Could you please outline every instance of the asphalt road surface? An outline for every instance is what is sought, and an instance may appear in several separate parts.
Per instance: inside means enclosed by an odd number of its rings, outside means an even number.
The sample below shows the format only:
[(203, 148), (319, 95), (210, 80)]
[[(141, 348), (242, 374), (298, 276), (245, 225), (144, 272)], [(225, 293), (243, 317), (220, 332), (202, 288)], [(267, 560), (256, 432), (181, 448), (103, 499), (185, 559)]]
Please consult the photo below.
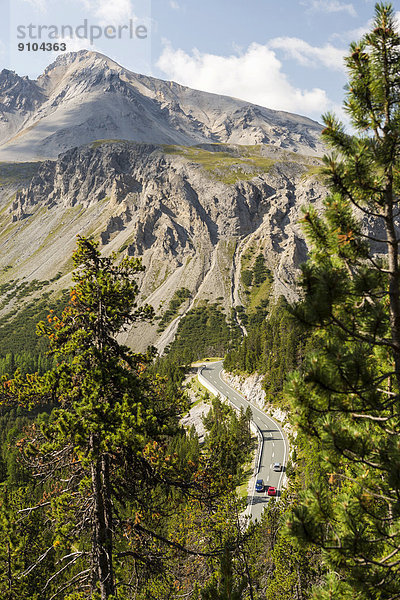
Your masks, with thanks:
[[(232, 403), (238, 410), (242, 406), (246, 409), (249, 405), (252, 411), (252, 420), (256, 425), (261, 433), (263, 440), (261, 456), (259, 463), (259, 471), (255, 479), (263, 479), (265, 485), (277, 488), (277, 497), (279, 497), (287, 458), (287, 443), (280, 425), (251, 403), (251, 398), (247, 399), (222, 380), (221, 375), (223, 369), (222, 362), (209, 363), (201, 369), (201, 376)], [(251, 520), (259, 520), (263, 509), (269, 500), (267, 492), (257, 492), (253, 489), (248, 499), (250, 512)], [(274, 462), (280, 462), (283, 469), (279, 472), (272, 471)]]

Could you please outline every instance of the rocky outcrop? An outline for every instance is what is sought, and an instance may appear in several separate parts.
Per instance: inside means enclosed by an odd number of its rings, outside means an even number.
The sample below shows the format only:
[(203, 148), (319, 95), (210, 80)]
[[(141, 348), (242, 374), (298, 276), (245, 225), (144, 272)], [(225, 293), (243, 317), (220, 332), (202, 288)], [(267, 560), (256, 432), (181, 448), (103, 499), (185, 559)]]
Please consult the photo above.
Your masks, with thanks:
[(237, 375), (224, 371), (222, 373), (223, 379), (230, 385), (236, 389), (255, 405), (262, 410), (265, 410), (266, 398), (266, 394), (262, 387), (263, 378), (260, 374), (256, 373), (249, 376)]
[(18, 112), (25, 113), (30, 112), (36, 109), (41, 105), (45, 98), (43, 91), (39, 85), (27, 77), (20, 77), (15, 72), (5, 69), (0, 72), (0, 112), (4, 121), (7, 118), (5, 114)]
[(262, 387), (263, 380), (263, 376), (257, 373), (249, 375), (239, 375), (223, 371), (222, 376), (225, 381), (235, 389), (239, 391), (249, 402), (264, 411), (274, 419), (283, 424), (283, 429), (287, 435), (293, 436), (294, 434), (293, 427), (287, 421), (287, 412), (278, 407), (266, 402), (266, 394)]
[[(14, 139), (18, 132), (24, 129), (31, 115), (35, 114), (45, 100), (46, 96), (41, 88), (36, 82), (32, 81), (27, 77), (20, 77), (15, 72), (5, 69), (0, 72), (0, 145), (4, 142)], [(6, 152), (2, 160), (9, 160), (9, 158)], [(14, 160), (21, 160), (21, 158), (15, 155)], [(26, 154), (29, 156), (30, 152)]]
[[(141, 294), (159, 311), (164, 310), (176, 290), (183, 287), (190, 289), (192, 301), (188, 309), (199, 300), (220, 301), (227, 310), (241, 300), (234, 288), (240, 285), (241, 256), (250, 246), (264, 253), (267, 264), (275, 274), (276, 292), (294, 296), (298, 264), (307, 257), (304, 238), (298, 224), (300, 207), (305, 203), (320, 202), (326, 192), (315, 178), (307, 175), (312, 159), (291, 155), (274, 147), (268, 156), (268, 147), (263, 147), (264, 158), (273, 158), (264, 171), (260, 170), (250, 180), (241, 166), (249, 167), (250, 157), (238, 146), (224, 146), (225, 171), (210, 171), (186, 153), (185, 148), (166, 149), (157, 145), (118, 142), (90, 145), (70, 150), (55, 161), (45, 161), (26, 188), (17, 192), (8, 209), (8, 219), (12, 219), (12, 230), (6, 225), (0, 237), (0, 259), (16, 266), (20, 276), (48, 279), (50, 275), (63, 270), (74, 247), (76, 234), (92, 234), (101, 241), (105, 254), (115, 250), (120, 255), (141, 256), (146, 270), (140, 281)], [(155, 325), (142, 332), (143, 344), (154, 343), (158, 338)], [(213, 159), (212, 150), (219, 156), (222, 147), (209, 145), (207, 153), (201, 155), (206, 164)], [(174, 324), (162, 336), (161, 350), (172, 340)], [(237, 173), (238, 181), (231, 183), (224, 181)]]

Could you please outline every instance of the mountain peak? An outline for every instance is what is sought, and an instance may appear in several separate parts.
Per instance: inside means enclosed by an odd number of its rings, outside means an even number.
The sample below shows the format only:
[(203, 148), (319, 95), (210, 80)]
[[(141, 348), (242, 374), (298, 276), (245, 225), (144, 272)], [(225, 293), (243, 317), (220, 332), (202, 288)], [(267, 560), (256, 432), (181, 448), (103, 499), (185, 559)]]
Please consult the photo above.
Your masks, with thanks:
[(7, 71), (0, 77), (0, 92), (6, 91), (2, 104), (17, 115), (12, 126), (0, 126), (0, 160), (31, 160), (35, 158), (55, 158), (63, 151), (101, 139), (123, 139), (160, 144), (194, 145), (207, 143), (256, 144), (269, 144), (305, 154), (319, 154), (322, 148), (319, 138), (321, 126), (312, 120), (288, 113), (275, 111), (233, 98), (204, 92), (129, 71), (110, 58), (96, 51), (82, 50), (60, 55), (35, 82)]
[(47, 90), (52, 88), (51, 79), (58, 83), (60, 79), (65, 77), (86, 76), (90, 73), (106, 71), (111, 71), (119, 72), (124, 69), (111, 59), (104, 55), (98, 52), (86, 50), (82, 50), (75, 52), (70, 52), (59, 55), (54, 62), (52, 62), (38, 78), (36, 82)]
[(82, 65), (82, 63), (96, 65), (102, 64), (110, 66), (112, 65), (121, 68), (117, 63), (105, 55), (98, 52), (84, 49), (78, 51), (65, 53), (58, 55), (54, 62), (52, 63), (45, 69), (44, 74), (58, 67), (69, 66), (73, 64)]

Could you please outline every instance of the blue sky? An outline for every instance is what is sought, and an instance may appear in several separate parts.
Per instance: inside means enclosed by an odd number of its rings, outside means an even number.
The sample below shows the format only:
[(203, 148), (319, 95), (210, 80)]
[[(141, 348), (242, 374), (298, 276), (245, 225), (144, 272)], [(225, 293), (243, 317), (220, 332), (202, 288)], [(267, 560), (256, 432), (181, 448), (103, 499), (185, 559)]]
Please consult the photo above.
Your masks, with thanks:
[[(0, 0), (3, 18), (0, 27), (0, 66), (15, 70), (18, 74), (36, 78), (55, 57), (57, 53), (46, 51), (18, 51), (17, 43), (38, 42), (27, 37), (27, 25), (52, 25), (61, 30), (61, 25), (80, 26), (86, 18), (89, 26), (117, 28), (132, 22), (133, 32), (139, 26), (148, 28), (147, 39), (130, 38), (126, 29), (121, 31), (121, 39), (106, 39), (103, 34), (91, 44), (88, 39), (64, 39), (68, 51), (86, 48), (102, 52), (131, 70), (178, 82), (198, 89), (235, 96), (270, 108), (292, 111), (319, 120), (321, 113), (331, 109), (340, 112), (346, 78), (342, 59), (351, 40), (358, 39), (367, 28), (374, 11), (374, 0), (234, 0)], [(17, 26), (22, 26), (25, 38), (17, 38)], [(44, 28), (40, 42), (50, 41)], [(399, 2), (394, 2), (394, 9), (400, 9)]]

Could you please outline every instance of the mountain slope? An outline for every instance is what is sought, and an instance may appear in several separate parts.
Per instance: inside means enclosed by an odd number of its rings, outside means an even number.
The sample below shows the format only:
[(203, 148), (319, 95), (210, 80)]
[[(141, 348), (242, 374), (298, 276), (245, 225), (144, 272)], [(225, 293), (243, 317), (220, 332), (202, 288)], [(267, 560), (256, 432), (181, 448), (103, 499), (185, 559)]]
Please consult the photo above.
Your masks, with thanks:
[(140, 142), (188, 145), (203, 143), (268, 144), (305, 154), (321, 154), (322, 148), (319, 138), (321, 126), (312, 120), (285, 112), (275, 111), (232, 98), (189, 89), (180, 85), (133, 73), (101, 54), (84, 50), (79, 52), (62, 55), (34, 82), (5, 70), (0, 73), (0, 161), (24, 161), (54, 158), (68, 149), (101, 139), (123, 139)]
[[(178, 313), (201, 301), (220, 302), (229, 313), (230, 307), (244, 301), (241, 285), (242, 257), (246, 252), (261, 252), (275, 276), (275, 292), (292, 296), (297, 265), (306, 258), (306, 247), (298, 222), (301, 204), (319, 201), (325, 193), (313, 174), (319, 160), (266, 146), (255, 147), (210, 145), (200, 148), (116, 142), (91, 144), (68, 151), (56, 161), (44, 161), (27, 187), (10, 197), (10, 188), (0, 193), (2, 207), (0, 214), (0, 264), (6, 267), (0, 275), (0, 285), (11, 280), (47, 280), (62, 275), (53, 286), (60, 289), (69, 287), (71, 266), (70, 259), (78, 234), (91, 235), (100, 240), (105, 254), (115, 251), (120, 255), (142, 256), (146, 269), (141, 281), (141, 296), (153, 305), (161, 318), (177, 290), (184, 288), (190, 291), (190, 298), (183, 303)], [(177, 324), (172, 322), (160, 338), (156, 324), (142, 328), (140, 334), (143, 346), (157, 342), (160, 350), (170, 342)], [(11, 298), (3, 310), (8, 311), (13, 307)]]

